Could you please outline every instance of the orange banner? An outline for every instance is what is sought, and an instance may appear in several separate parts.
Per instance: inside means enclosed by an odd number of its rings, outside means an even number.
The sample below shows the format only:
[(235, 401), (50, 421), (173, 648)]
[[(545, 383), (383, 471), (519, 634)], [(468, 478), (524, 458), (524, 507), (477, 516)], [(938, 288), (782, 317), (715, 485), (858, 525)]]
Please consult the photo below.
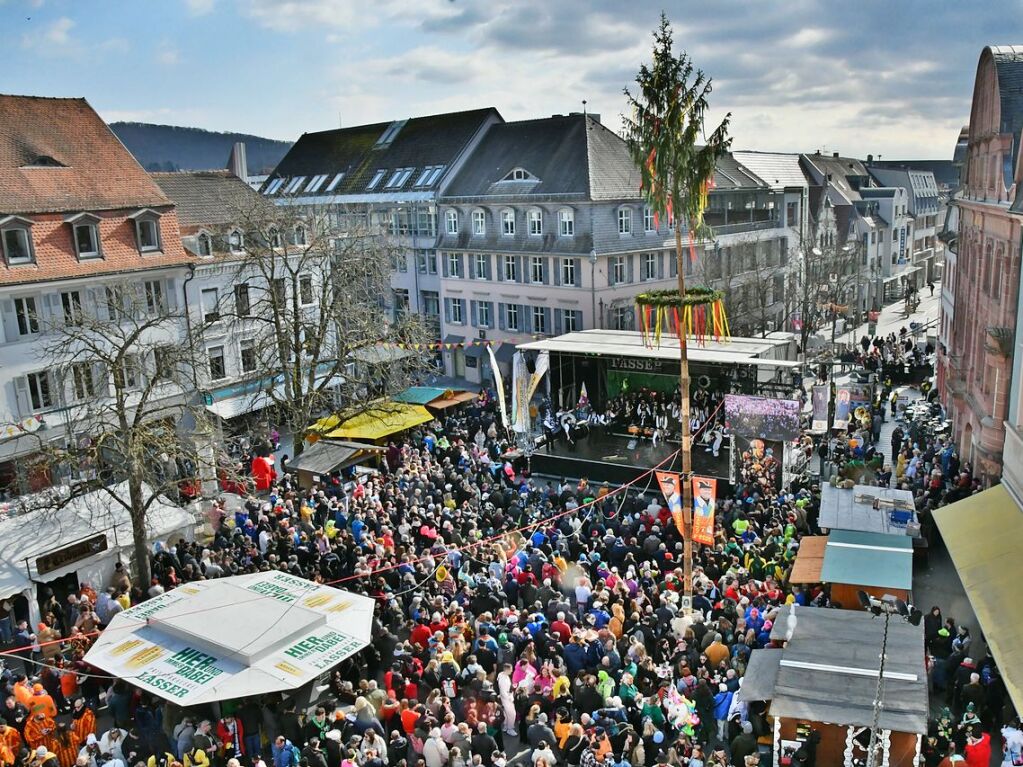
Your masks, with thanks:
[(716, 498), (716, 478), (692, 477), (694, 515), (693, 520), (693, 542), (712, 546), (714, 542), (714, 534)]
[(682, 506), (680, 475), (674, 472), (655, 471), (655, 474), (659, 485), (666, 501), (672, 517), (680, 534), (684, 536), (684, 518)]

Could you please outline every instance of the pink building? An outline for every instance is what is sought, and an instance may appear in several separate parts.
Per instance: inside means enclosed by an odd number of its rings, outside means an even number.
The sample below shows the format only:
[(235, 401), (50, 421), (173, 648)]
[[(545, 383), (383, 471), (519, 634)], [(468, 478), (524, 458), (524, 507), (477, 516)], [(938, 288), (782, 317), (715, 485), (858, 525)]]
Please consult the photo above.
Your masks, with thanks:
[(967, 156), (959, 193), (953, 203), (958, 207), (958, 252), (952, 277), (955, 309), (948, 346), (941, 361), (945, 368), (943, 395), (953, 419), (955, 436), (963, 461), (971, 461), (977, 475), (990, 482), (1001, 474), (1019, 291), (1023, 194), (1019, 152), (1023, 122), (1023, 46), (989, 47), (981, 52), (973, 94)]

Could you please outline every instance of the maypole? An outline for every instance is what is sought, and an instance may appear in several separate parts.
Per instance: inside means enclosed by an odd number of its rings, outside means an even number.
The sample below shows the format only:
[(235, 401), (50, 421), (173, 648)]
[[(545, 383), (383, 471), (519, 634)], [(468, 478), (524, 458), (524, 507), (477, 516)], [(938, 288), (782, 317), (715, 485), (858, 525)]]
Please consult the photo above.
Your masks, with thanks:
[(689, 224), (689, 260), (696, 259), (695, 238), (700, 234), (717, 158), (728, 150), (730, 139), (726, 136), (730, 115), (707, 137), (703, 127), (712, 82), (694, 67), (685, 52), (674, 54), (671, 26), (663, 13), (658, 30), (654, 32), (653, 64), (641, 66), (636, 78), (637, 94), (624, 91), (634, 115), (623, 118), (628, 146), (641, 174), (640, 192), (654, 211), (655, 225), (662, 215), (675, 222), (674, 231), (678, 289), (637, 296), (640, 323), (649, 342), (658, 342), (665, 320), (676, 329), (680, 352), (680, 407), (684, 557), (684, 610), (691, 613), (693, 556), (692, 527), (693, 515), (688, 342), (690, 333), (701, 341), (706, 335), (727, 336), (727, 324), (721, 293), (704, 288), (687, 291), (681, 225)]

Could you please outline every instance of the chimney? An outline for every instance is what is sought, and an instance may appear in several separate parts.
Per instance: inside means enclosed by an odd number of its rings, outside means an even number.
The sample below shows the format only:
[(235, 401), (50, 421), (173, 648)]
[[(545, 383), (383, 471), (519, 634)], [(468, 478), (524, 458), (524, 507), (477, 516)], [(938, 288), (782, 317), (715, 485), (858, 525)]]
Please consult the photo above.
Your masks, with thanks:
[(226, 167), (232, 174), (246, 182), (248, 176), (246, 150), (244, 142), (238, 142), (233, 145)]
[(873, 161), (873, 156), (872, 154), (868, 154), (867, 157), (867, 163), (872, 163)]
[(834, 157), (832, 158), (839, 158), (840, 155), (839, 152), (835, 151), (832, 156)]

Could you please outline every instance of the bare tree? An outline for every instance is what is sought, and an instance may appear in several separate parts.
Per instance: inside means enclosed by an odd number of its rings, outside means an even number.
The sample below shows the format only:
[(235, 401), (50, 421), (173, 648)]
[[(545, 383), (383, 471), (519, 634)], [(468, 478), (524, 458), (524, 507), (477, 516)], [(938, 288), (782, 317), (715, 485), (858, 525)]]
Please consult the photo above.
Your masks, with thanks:
[(697, 261), (694, 271), (697, 280), (707, 286), (724, 291), (726, 309), (732, 334), (738, 336), (765, 336), (773, 327), (782, 297), (778, 296), (776, 277), (785, 273), (772, 241), (757, 240), (752, 236), (733, 241), (727, 246), (715, 248), (714, 254), (707, 254)]
[[(816, 333), (828, 323), (855, 311), (860, 281), (862, 277), (860, 262), (861, 255), (859, 246), (853, 242), (843, 245), (825, 243), (821, 244), (811, 241), (798, 247), (795, 252), (790, 254), (788, 277), (789, 288), (786, 292), (789, 317), (798, 315), (800, 322), (800, 348), (805, 350), (810, 337)], [(834, 341), (834, 325), (831, 336)]]
[(265, 380), (260, 392), (268, 396), (278, 423), (293, 435), (292, 456), (303, 452), (305, 430), (324, 413), (354, 414), (365, 410), (374, 402), (403, 390), (432, 371), (426, 324), (396, 303), (389, 282), (394, 260), (405, 256), (394, 245), (388, 231), (392, 224), (388, 218), (373, 220), (366, 211), (343, 211), (334, 206), (291, 204), (276, 206), (255, 203), (250, 209), (238, 212), (244, 240), (233, 263), (234, 296), (219, 308), (218, 316), (231, 319), (230, 330), (248, 343), (256, 370)]
[(55, 485), (39, 505), (58, 510), (89, 493), (126, 510), (131, 520), (134, 562), (141, 583), (148, 583), (150, 577), (147, 518), (153, 506), (165, 498), (173, 502), (199, 495), (202, 481), (215, 478), (211, 427), (193, 386), (193, 359), (182, 311), (172, 304), (161, 279), (90, 289), (86, 298), (76, 292), (68, 293), (60, 316), (51, 316), (45, 323), (38, 354), (51, 364), (47, 385), (54, 400), (61, 404), (68, 433), (65, 444), (43, 443), (41, 453)]

